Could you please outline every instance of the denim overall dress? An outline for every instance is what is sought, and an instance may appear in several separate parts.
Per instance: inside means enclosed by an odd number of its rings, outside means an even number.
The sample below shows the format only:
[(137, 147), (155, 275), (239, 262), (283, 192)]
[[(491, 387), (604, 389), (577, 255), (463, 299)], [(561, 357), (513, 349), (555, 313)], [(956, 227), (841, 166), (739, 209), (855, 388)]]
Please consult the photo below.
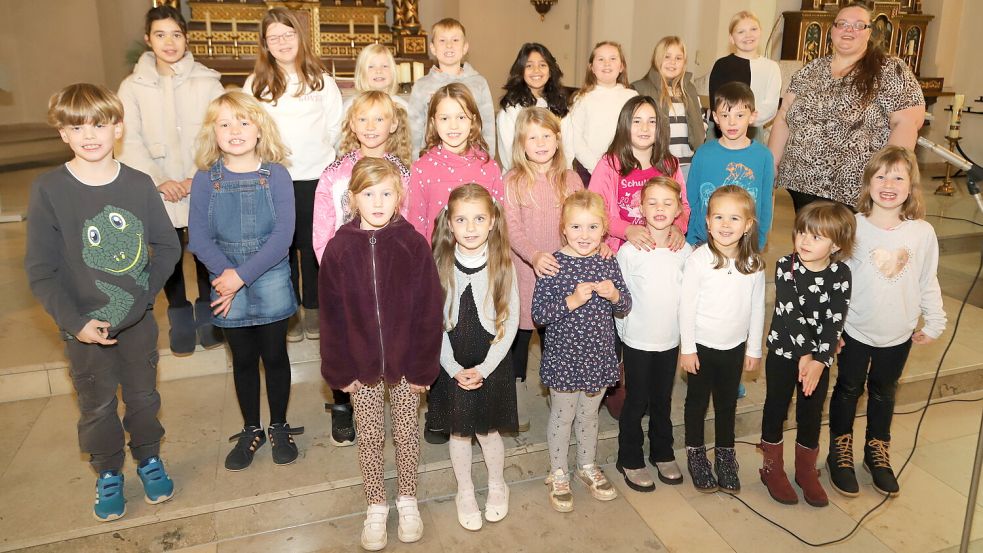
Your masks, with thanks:
[[(258, 170), (259, 178), (237, 178), (224, 174), (224, 165), (221, 159), (210, 168), (210, 180), (213, 186), (208, 208), (210, 231), (217, 246), (234, 266), (239, 266), (260, 250), (272, 234), (277, 218), (269, 183), (270, 165), (264, 162)], [(296, 312), (297, 305), (291, 282), (286, 250), (282, 259), (252, 283), (241, 288), (236, 294), (226, 317), (213, 315), (212, 322), (217, 327), (241, 327), (267, 324), (288, 318)], [(213, 288), (210, 296), (213, 301), (219, 297)], [(217, 275), (211, 273), (210, 278), (214, 279)]]

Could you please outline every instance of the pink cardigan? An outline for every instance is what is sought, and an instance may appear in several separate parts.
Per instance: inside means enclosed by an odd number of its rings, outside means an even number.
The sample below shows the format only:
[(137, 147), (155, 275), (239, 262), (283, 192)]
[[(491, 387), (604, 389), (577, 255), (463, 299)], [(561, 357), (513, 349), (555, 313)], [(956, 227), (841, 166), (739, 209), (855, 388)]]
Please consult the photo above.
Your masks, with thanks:
[(487, 154), (476, 149), (469, 150), (462, 155), (455, 154), (438, 145), (425, 153), (412, 164), (410, 182), (410, 199), (406, 217), (413, 225), (429, 242), (432, 236), (434, 222), (446, 203), (451, 191), (461, 184), (476, 183), (485, 187), (498, 202), (504, 202), (504, 189), (499, 168), (496, 162), (489, 158)]
[[(557, 199), (552, 186), (547, 181), (545, 175), (538, 175), (530, 191), (530, 197), (519, 198), (512, 189), (507, 193), (506, 206), (506, 216), (513, 260), (518, 280), (520, 300), (520, 328), (528, 330), (535, 328), (531, 315), (532, 296), (536, 281), (536, 277), (532, 267), (533, 257), (537, 252), (553, 253), (559, 250), (564, 244), (560, 229), (562, 200)], [(567, 195), (582, 189), (584, 185), (575, 171), (567, 170), (564, 176)], [(514, 171), (505, 176), (505, 183)]]
[[(655, 177), (664, 175), (655, 166), (645, 170), (634, 169), (623, 178), (618, 171), (620, 164), (614, 156), (605, 155), (597, 165), (591, 176), (589, 189), (601, 195), (605, 201), (609, 217), (609, 227), (607, 243), (615, 253), (626, 240), (625, 233), (630, 225), (644, 225), (645, 223), (640, 211), (641, 192), (646, 182)], [(680, 185), (681, 191), (682, 212), (673, 222), (684, 234), (687, 229), (690, 211), (683, 174), (678, 168), (672, 178)]]
[[(347, 195), (353, 167), (363, 156), (360, 150), (356, 149), (338, 158), (325, 169), (320, 177), (315, 193), (313, 219), (313, 246), (318, 262), (320, 263), (325, 246), (334, 235), (339, 227), (351, 218)], [(396, 155), (386, 154), (384, 158), (393, 163), (400, 171), (404, 193), (400, 213), (405, 216), (409, 199), (409, 189), (410, 171)]]

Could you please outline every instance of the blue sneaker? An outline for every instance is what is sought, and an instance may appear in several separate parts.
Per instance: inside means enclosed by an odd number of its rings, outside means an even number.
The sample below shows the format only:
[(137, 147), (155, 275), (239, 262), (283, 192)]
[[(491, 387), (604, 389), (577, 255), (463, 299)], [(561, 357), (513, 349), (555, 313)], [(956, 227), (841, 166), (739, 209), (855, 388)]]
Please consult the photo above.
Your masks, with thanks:
[(137, 469), (137, 473), (141, 480), (145, 491), (145, 501), (149, 504), (158, 504), (168, 500), (174, 495), (174, 485), (172, 480), (167, 473), (161, 460), (158, 456), (153, 456), (143, 461)]
[(104, 471), (97, 480), (96, 487), (97, 495), (93, 512), (96, 519), (102, 522), (112, 521), (121, 518), (125, 513), (125, 499), (123, 493), (124, 477), (117, 471)]
[(737, 397), (739, 398), (743, 398), (747, 396), (747, 392), (744, 384), (742, 381), (739, 385)]

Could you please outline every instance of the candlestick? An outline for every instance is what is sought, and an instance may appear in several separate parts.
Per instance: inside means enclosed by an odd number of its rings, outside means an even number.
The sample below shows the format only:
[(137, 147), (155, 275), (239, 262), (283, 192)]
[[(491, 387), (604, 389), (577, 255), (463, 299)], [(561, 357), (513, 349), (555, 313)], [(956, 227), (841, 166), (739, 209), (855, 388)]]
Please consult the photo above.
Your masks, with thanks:
[(953, 139), (959, 139), (960, 123), (960, 117), (962, 108), (964, 104), (965, 98), (965, 94), (956, 94), (953, 99), (952, 110), (950, 118), (948, 138)]
[(233, 17), (231, 21), (231, 31), (233, 35), (237, 35), (237, 23), (236, 18)]
[(211, 35), (212, 33), (210, 12), (206, 11), (205, 15), (206, 35)]
[(374, 15), (373, 18), (373, 33), (377, 38), (379, 35), (379, 19), (378, 15)]

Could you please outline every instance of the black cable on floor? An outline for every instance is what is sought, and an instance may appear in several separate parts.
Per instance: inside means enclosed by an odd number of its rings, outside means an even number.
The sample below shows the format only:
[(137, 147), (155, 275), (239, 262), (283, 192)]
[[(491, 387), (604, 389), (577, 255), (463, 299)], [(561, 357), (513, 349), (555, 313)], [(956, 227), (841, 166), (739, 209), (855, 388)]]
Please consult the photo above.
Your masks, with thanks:
[[(910, 414), (921, 411), (914, 435), (914, 440), (909, 453), (897, 474), (899, 478), (907, 467), (917, 447), (922, 424), (928, 409), (932, 404), (932, 398), (941, 370), (942, 364), (953, 343), (958, 330), (963, 312), (971, 293), (983, 271), (983, 251), (981, 251), (981, 258), (973, 280), (962, 301), (953, 326), (952, 334), (939, 360), (938, 365), (933, 376), (929, 392), (924, 406), (911, 412), (897, 414)], [(886, 503), (892, 496), (887, 495), (876, 505), (869, 510), (859, 519), (851, 530), (842, 536), (831, 540), (817, 543), (809, 541), (757, 510), (738, 496), (724, 493), (728, 496), (740, 502), (752, 512), (805, 545), (813, 547), (819, 547), (836, 544), (844, 541), (851, 537), (862, 525), (864, 521)], [(942, 403), (959, 401), (970, 402), (980, 401), (982, 398), (970, 400), (950, 400)], [(741, 441), (742, 444), (755, 445), (748, 442)], [(790, 427), (785, 433), (794, 429)]]
[(983, 227), (983, 223), (978, 222), (970, 219), (964, 218), (947, 216), (932, 214), (926, 214), (926, 217), (931, 217), (948, 220), (952, 220), (966, 222), (978, 226)]

